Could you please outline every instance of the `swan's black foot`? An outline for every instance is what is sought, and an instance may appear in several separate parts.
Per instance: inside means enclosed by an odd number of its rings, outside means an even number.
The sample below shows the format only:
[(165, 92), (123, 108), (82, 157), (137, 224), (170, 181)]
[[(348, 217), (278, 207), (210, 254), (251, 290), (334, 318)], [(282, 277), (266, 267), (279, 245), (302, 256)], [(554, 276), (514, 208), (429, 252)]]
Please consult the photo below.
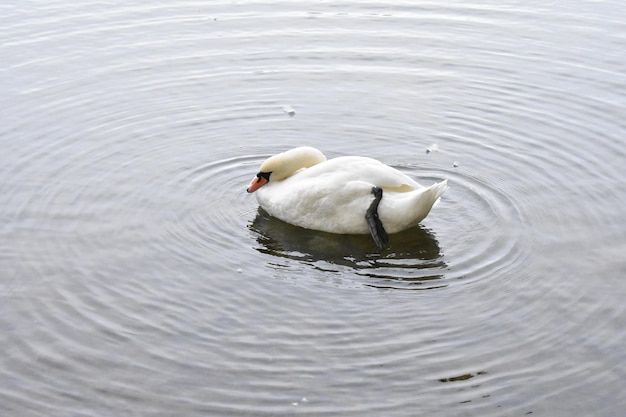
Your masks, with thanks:
[(378, 215), (378, 206), (382, 198), (383, 190), (378, 187), (373, 187), (371, 192), (375, 197), (373, 201), (367, 210), (365, 216), (370, 233), (376, 245), (379, 249), (383, 249), (387, 244), (389, 240), (388, 236)]

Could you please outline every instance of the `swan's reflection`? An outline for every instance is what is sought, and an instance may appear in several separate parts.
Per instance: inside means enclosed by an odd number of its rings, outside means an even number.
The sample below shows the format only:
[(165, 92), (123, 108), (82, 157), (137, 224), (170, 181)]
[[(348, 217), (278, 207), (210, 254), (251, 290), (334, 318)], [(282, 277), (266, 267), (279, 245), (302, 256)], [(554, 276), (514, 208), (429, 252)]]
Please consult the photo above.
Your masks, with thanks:
[(420, 226), (390, 236), (390, 246), (382, 251), (378, 251), (370, 235), (341, 235), (309, 230), (288, 224), (269, 215), (263, 209), (259, 208), (256, 216), (249, 226), (258, 243), (256, 250), (269, 255), (301, 261), (310, 264), (319, 269), (339, 272), (341, 267), (347, 267), (360, 275), (373, 278), (367, 285), (386, 288), (425, 289), (438, 288), (446, 285), (441, 281), (446, 267), (438, 242), (433, 233)]

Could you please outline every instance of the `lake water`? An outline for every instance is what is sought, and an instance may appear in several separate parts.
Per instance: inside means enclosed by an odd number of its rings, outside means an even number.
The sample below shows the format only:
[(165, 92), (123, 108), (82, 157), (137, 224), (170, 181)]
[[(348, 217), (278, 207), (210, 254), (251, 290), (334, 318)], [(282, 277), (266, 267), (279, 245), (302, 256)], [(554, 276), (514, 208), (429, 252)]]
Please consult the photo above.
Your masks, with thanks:
[[(7, 2), (0, 6), (0, 113), (0, 404), (6, 416), (525, 416), (622, 416), (626, 407), (626, 180), (626, 7), (624, 1), (346, 1), (78, 2), (53, 1)], [(392, 237), (389, 248), (378, 252), (368, 236), (339, 236), (300, 229), (266, 216), (245, 189), (264, 158), (298, 145), (317, 146), (329, 156), (360, 155), (376, 158), (428, 184), (447, 178), (451, 188), (420, 226)]]

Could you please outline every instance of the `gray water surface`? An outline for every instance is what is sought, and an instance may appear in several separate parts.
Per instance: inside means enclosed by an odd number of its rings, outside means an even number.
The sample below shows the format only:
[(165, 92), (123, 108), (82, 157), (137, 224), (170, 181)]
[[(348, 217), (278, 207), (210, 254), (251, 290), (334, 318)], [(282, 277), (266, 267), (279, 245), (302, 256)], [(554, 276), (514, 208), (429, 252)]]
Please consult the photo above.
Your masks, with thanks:
[[(621, 416), (626, 408), (626, 282), (626, 145), (626, 8), (622, 1), (488, 2), (327, 1), (107, 2), (80, 3), (55, 1), (9, 2), (0, 6), (0, 146), (0, 414), (15, 416), (275, 416), (279, 415), (342, 416), (524, 416)], [(429, 185), (447, 177), (450, 189), (421, 225), (392, 237), (389, 248), (379, 252), (367, 236), (339, 236), (300, 229), (269, 217), (244, 190), (265, 157), (299, 145), (317, 146), (329, 156), (356, 155), (374, 157)]]

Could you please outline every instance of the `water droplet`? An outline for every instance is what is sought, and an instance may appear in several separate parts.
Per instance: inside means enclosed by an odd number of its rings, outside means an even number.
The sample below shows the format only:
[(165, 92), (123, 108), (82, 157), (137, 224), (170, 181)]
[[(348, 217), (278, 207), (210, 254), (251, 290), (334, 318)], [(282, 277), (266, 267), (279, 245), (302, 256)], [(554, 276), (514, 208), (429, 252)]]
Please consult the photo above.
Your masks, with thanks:
[(291, 117), (293, 117), (295, 114), (295, 110), (289, 105), (284, 105), (281, 109)]

